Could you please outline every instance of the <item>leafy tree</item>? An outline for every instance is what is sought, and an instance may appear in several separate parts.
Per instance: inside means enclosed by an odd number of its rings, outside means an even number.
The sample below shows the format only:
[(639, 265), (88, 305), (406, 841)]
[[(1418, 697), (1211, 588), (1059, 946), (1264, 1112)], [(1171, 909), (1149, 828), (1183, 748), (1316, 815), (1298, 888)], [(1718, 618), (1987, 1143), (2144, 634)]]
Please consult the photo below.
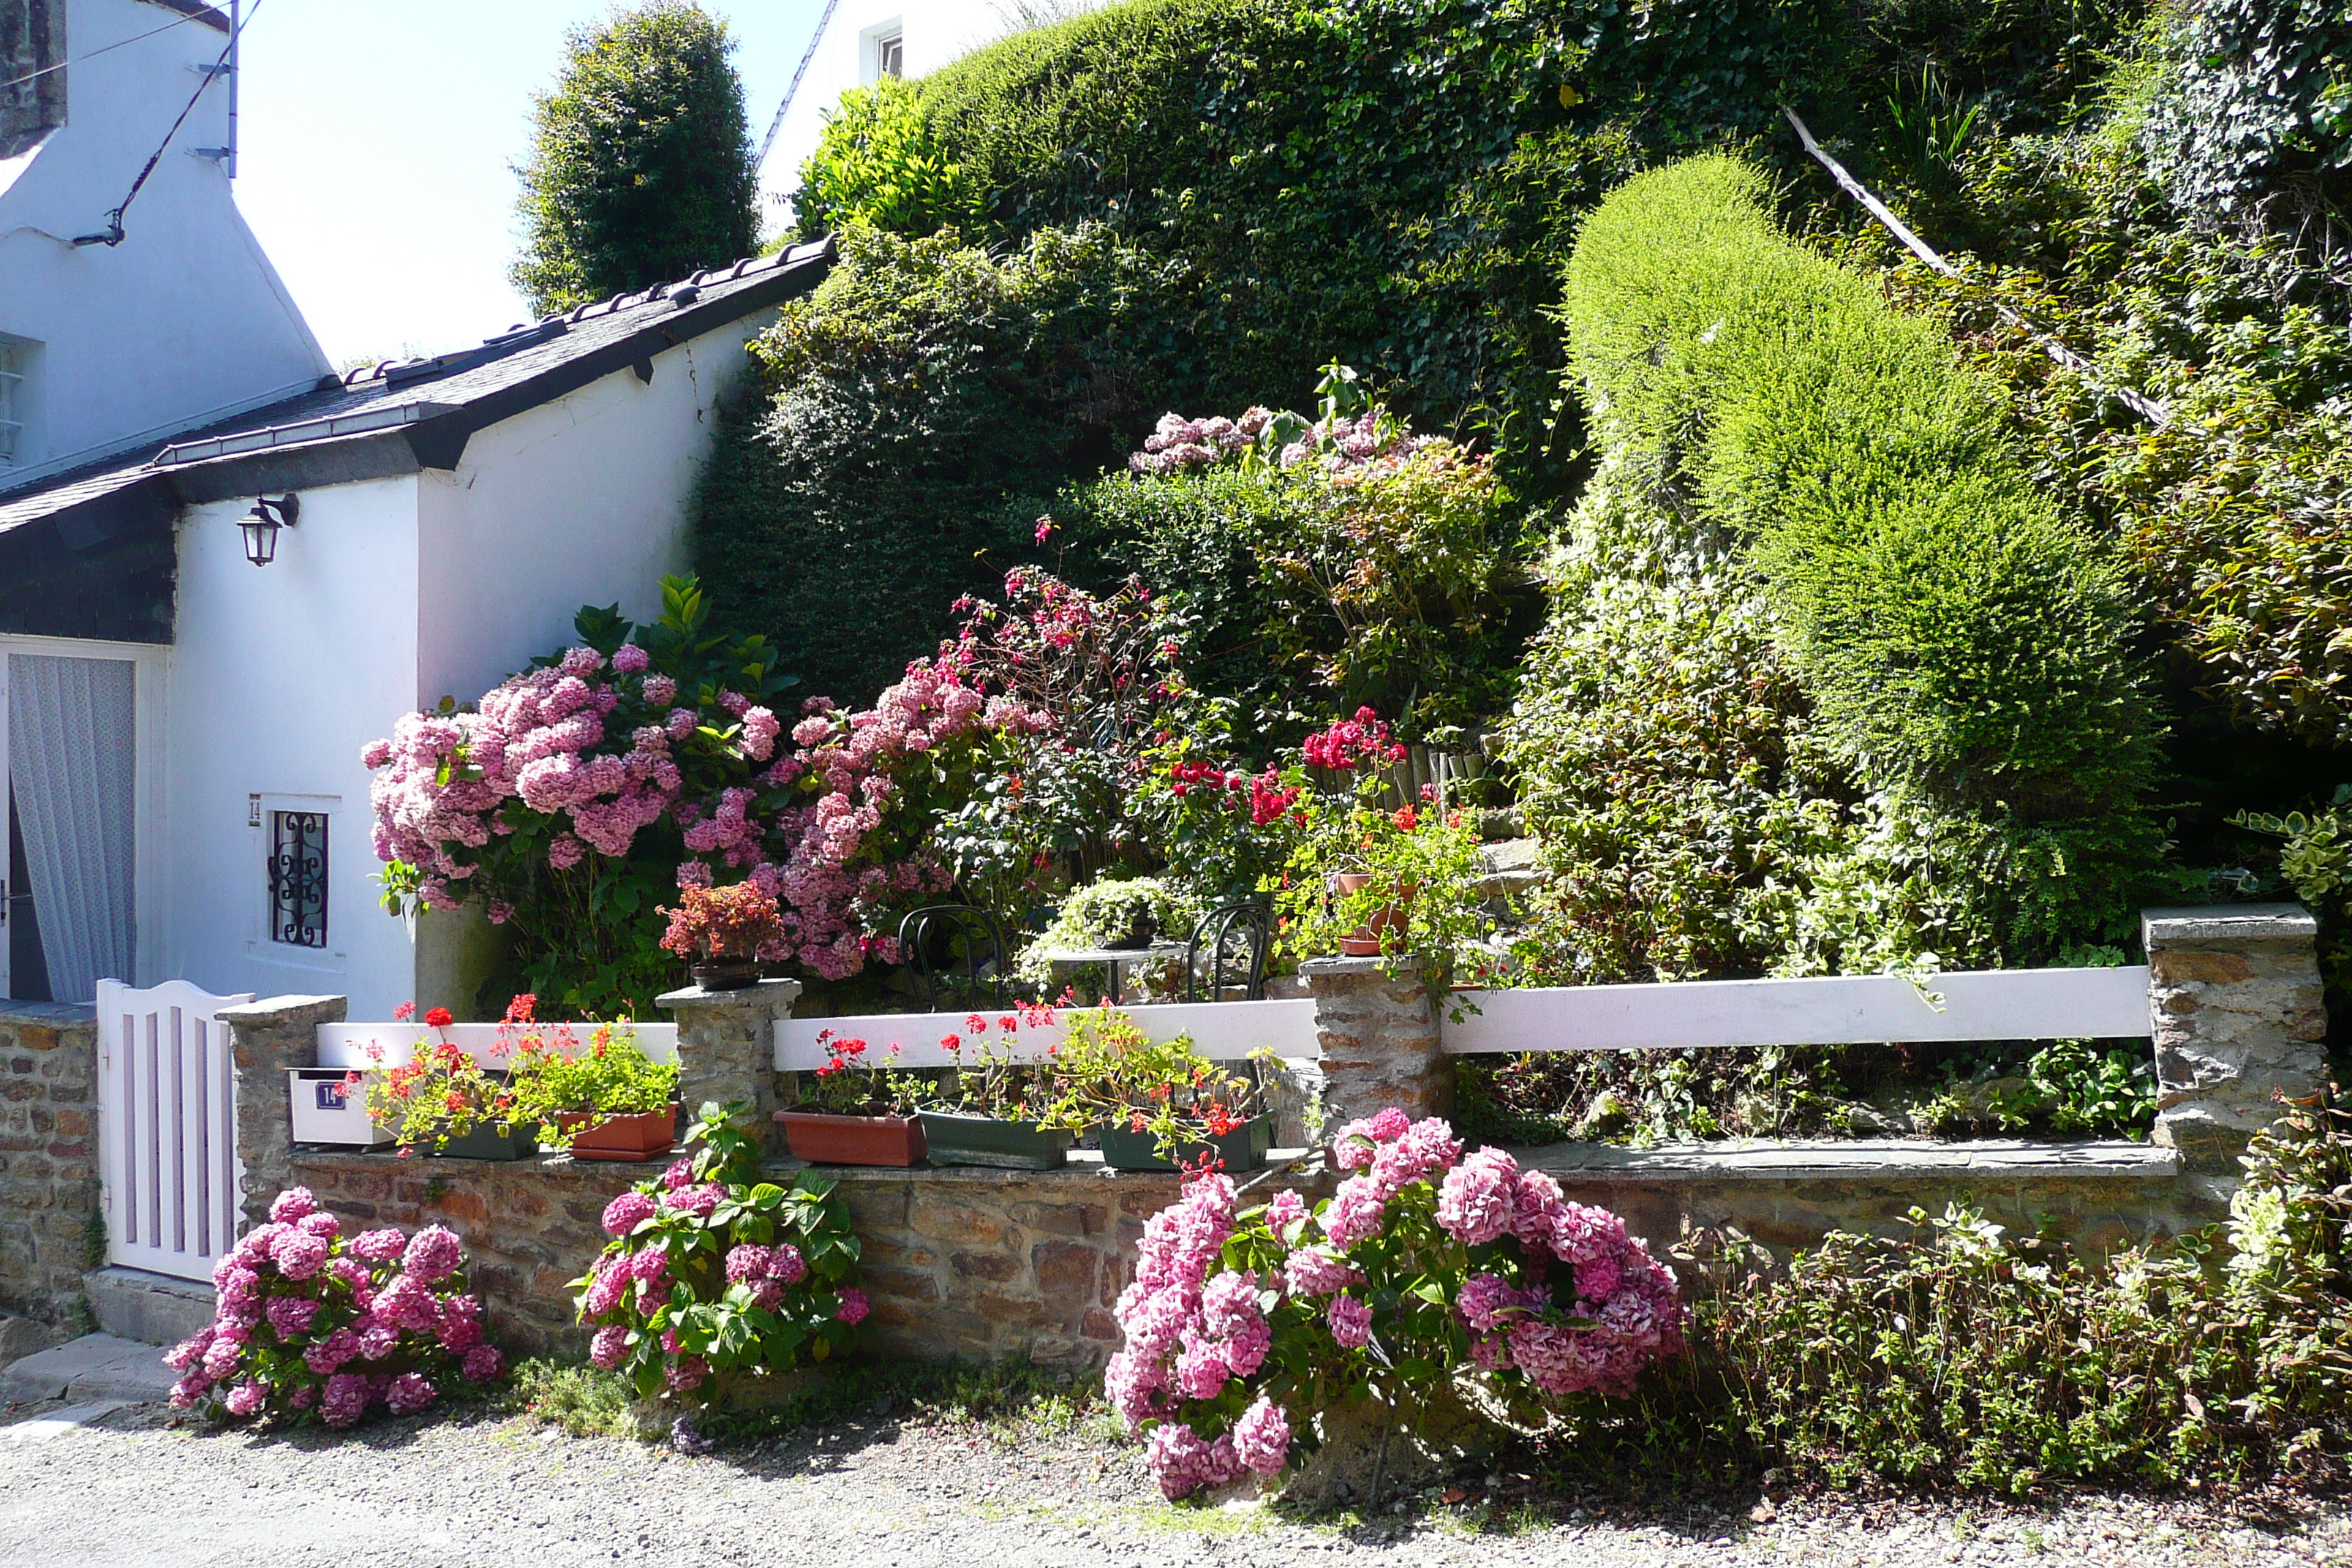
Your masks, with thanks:
[(655, 0), (567, 34), (565, 63), (556, 88), (535, 100), (536, 138), (530, 161), (519, 168), (526, 239), (509, 277), (541, 313), (553, 313), (750, 255), (757, 245), (756, 176), (740, 82), (728, 60), (733, 47), (724, 22), (686, 0)]

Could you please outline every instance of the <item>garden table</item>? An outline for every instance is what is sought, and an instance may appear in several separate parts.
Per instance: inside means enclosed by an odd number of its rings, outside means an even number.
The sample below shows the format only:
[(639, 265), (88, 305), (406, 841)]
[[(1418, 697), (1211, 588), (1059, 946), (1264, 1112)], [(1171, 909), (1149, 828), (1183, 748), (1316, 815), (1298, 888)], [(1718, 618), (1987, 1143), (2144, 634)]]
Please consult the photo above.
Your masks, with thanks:
[(1122, 1001), (1123, 967), (1136, 963), (1162, 963), (1183, 961), (1189, 945), (1181, 942), (1155, 942), (1145, 948), (1046, 948), (1040, 955), (1050, 969), (1056, 971), (1089, 965), (1103, 965), (1108, 973), (1108, 1000), (1116, 1006)]

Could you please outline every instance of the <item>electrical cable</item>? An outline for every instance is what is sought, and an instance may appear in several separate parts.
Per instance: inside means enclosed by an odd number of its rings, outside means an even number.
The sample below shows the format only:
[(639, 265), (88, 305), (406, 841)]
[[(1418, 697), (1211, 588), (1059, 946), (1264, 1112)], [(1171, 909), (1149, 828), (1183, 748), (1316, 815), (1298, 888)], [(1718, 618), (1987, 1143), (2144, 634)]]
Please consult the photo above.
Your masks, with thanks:
[(122, 222), (127, 210), (153, 172), (163, 155), (203, 95), (222, 74), (245, 28), (257, 13), (262, 0), (254, 0), (250, 8), (245, 12), (214, 67), (205, 74), (204, 79), (131, 184), (121, 204), (109, 213), (107, 231), (76, 237), (71, 243), (77, 247), (102, 244), (110, 247), (120, 245), (126, 237)]
[(0, 91), (5, 91), (35, 80), (41, 77), (84, 62), (116, 49), (121, 48), (199, 19), (196, 15), (183, 15), (171, 23), (116, 42), (92, 49), (87, 54), (41, 68), (24, 76), (6, 81), (0, 81)]

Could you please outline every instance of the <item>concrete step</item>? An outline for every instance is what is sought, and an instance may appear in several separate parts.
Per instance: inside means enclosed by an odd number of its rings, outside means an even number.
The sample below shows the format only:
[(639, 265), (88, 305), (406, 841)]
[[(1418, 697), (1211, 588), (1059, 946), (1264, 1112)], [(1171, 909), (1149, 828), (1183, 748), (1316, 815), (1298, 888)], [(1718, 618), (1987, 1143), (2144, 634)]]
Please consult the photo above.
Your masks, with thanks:
[(165, 1347), (191, 1338), (212, 1322), (215, 1310), (215, 1292), (210, 1284), (112, 1265), (84, 1275), (85, 1290), (101, 1331), (116, 1337)]
[(163, 1363), (161, 1352), (156, 1346), (102, 1334), (91, 1334), (21, 1359), (0, 1370), (0, 1403), (16, 1405), (66, 1396), (79, 1403), (162, 1401), (166, 1398), (177, 1376)]

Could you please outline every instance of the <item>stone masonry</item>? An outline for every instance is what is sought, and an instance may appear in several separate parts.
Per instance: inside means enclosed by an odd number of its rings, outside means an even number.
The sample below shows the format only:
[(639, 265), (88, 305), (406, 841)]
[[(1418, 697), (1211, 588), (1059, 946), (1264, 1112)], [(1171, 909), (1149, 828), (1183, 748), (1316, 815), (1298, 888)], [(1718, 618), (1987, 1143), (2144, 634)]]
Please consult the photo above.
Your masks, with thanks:
[(711, 992), (696, 985), (658, 996), (657, 1004), (673, 1014), (678, 1026), (679, 1099), (688, 1117), (705, 1101), (750, 1100), (759, 1127), (772, 1130), (776, 1100), (773, 1061), (774, 1021), (788, 1016), (803, 987), (796, 980), (763, 980), (746, 989)]
[(2306, 1096), (2326, 1086), (2326, 1019), (2315, 948), (2316, 921), (2299, 905), (2271, 904), (2145, 910), (2142, 930), (2150, 966), (2150, 1003), (2160, 1099), (2156, 1141), (2179, 1150), (2192, 1173), (2232, 1176), (2250, 1135), (2276, 1116), (2275, 1096)]
[(82, 1275), (91, 1263), (92, 1222), (100, 1218), (100, 1194), (96, 1094), (96, 1022), (89, 1006), (0, 1001), (0, 1305), (44, 1323), (59, 1324), (77, 1317)]
[(218, 1016), (230, 1027), (237, 1155), (244, 1168), (241, 1232), (265, 1221), (274, 1194), (293, 1184), (289, 1173), (291, 1137), (287, 1070), (316, 1065), (316, 1029), (319, 1025), (342, 1022), (346, 1016), (346, 997), (288, 995), (222, 1009)]
[(1326, 958), (1308, 961), (1299, 966), (1314, 1001), (1325, 1084), (1327, 1122), (1333, 1128), (1394, 1104), (1416, 1117), (1452, 1114), (1454, 1099), (1454, 1065), (1440, 1053), (1438, 987), (1432, 970), (1420, 964), (1392, 977), (1378, 958)]

